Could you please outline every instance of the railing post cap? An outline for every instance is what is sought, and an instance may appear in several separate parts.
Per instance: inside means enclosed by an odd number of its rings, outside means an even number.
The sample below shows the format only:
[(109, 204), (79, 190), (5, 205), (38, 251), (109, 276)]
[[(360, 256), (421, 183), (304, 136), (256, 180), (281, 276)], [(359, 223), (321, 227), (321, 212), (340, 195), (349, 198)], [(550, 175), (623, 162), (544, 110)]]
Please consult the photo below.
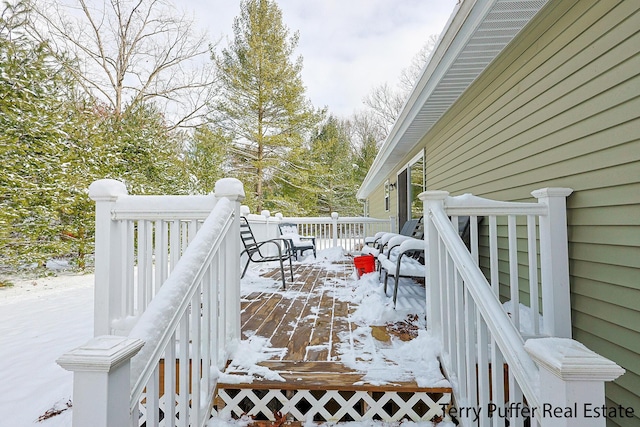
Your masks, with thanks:
[(104, 335), (93, 338), (83, 345), (64, 354), (57, 359), (56, 363), (68, 371), (108, 372), (134, 356), (143, 347), (144, 343), (141, 339), (133, 339), (125, 337), (108, 335)]
[(420, 193), (418, 196), (422, 201), (433, 200), (442, 200), (446, 199), (449, 195), (450, 194), (448, 191), (436, 190), (431, 190)]
[(570, 188), (558, 187), (550, 187), (546, 188), (535, 190), (531, 192), (532, 196), (538, 199), (548, 197), (568, 197), (574, 190)]
[(245, 194), (242, 182), (240, 180), (233, 178), (222, 178), (216, 182), (214, 191), (216, 198), (226, 198), (237, 201), (241, 201), (245, 199)]
[(246, 205), (241, 205), (240, 210), (240, 215), (244, 217), (248, 216), (250, 213), (250, 208)]
[(262, 210), (261, 213), (262, 216), (266, 218), (268, 218), (272, 215), (271, 214), (269, 210)]
[(127, 195), (128, 193), (125, 184), (120, 181), (112, 179), (101, 179), (90, 184), (89, 189), (89, 197), (95, 201), (115, 201), (120, 196)]
[(280, 220), (284, 219), (283, 218), (283, 214), (279, 212), (275, 214), (275, 217)]
[(559, 378), (566, 381), (613, 381), (626, 371), (612, 361), (590, 350), (578, 341), (566, 338), (549, 337), (545, 338), (529, 339), (525, 344), (525, 349), (536, 363)]
[(331, 214), (331, 218), (334, 219), (338, 219), (339, 217), (339, 216), (338, 212), (332, 212)]

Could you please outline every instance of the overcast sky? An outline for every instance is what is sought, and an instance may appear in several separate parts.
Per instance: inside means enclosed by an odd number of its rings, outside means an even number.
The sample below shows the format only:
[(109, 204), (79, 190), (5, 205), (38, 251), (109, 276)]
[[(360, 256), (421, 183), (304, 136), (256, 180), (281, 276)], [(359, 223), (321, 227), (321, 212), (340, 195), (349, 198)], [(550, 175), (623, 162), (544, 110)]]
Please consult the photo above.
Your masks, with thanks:
[[(374, 87), (385, 82), (395, 85), (402, 69), (407, 67), (431, 34), (440, 34), (458, 0), (276, 0), (282, 11), (284, 24), (292, 31), (299, 31), (300, 37), (297, 54), (303, 57), (303, 80), (307, 90), (307, 95), (315, 107), (327, 106), (331, 113), (342, 116), (349, 115), (362, 106), (362, 98)], [(212, 39), (223, 37), (221, 44), (226, 45), (226, 39), (232, 37), (232, 25), (234, 17), (239, 15), (239, 0), (174, 0), (179, 6), (195, 13), (196, 22), (208, 31)]]

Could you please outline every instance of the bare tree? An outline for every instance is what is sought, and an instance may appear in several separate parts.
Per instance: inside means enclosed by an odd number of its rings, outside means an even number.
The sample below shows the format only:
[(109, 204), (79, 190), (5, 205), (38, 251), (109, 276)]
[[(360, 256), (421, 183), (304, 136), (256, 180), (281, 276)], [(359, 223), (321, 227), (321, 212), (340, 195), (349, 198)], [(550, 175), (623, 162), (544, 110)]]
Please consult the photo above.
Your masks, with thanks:
[(373, 88), (369, 94), (365, 96), (363, 102), (373, 114), (376, 125), (385, 130), (383, 140), (394, 124), (407, 98), (416, 82), (419, 78), (426, 63), (437, 42), (437, 36), (431, 35), (418, 53), (414, 56), (410, 65), (402, 70), (397, 87), (393, 88), (386, 82)]
[(387, 82), (373, 88), (365, 97), (363, 101), (373, 115), (370, 119), (374, 120), (379, 128), (385, 129), (384, 137), (395, 122), (404, 104), (406, 98), (404, 93), (391, 87)]
[(214, 73), (209, 59), (210, 49), (206, 33), (196, 33), (193, 19), (180, 12), (167, 0), (34, 0), (37, 19), (32, 28), (37, 38), (48, 41), (54, 51), (61, 59), (71, 55), (72, 59), (65, 62), (83, 90), (91, 96), (106, 102), (115, 114), (119, 115), (144, 103), (152, 102), (163, 112), (170, 128), (194, 126), (198, 124), (213, 93)]
[(400, 76), (398, 85), (404, 96), (406, 98), (419, 78), (438, 40), (438, 35), (431, 35), (427, 40), (418, 53), (413, 57), (410, 65), (402, 70)]
[(381, 126), (375, 112), (368, 110), (354, 112), (350, 119), (345, 121), (344, 125), (349, 135), (352, 146), (353, 152), (359, 152), (365, 144), (371, 141), (375, 141), (376, 146), (381, 144), (386, 137), (387, 133), (386, 127)]

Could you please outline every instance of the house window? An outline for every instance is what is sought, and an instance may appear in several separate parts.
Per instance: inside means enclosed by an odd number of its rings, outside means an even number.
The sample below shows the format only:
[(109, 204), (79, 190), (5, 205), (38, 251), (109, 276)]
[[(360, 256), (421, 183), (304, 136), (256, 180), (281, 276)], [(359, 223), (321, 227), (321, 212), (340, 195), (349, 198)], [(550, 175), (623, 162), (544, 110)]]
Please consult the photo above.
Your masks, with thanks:
[(384, 200), (385, 212), (388, 212), (390, 209), (390, 181), (387, 179), (384, 186)]

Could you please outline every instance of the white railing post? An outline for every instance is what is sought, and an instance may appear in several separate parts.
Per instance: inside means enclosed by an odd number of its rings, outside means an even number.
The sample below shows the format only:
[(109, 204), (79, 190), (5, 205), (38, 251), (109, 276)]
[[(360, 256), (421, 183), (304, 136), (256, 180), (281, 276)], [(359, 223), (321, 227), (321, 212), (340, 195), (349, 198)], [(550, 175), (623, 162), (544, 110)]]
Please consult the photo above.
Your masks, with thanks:
[[(262, 210), (261, 212), (261, 216), (265, 218), (264, 228), (264, 232), (265, 234), (263, 239), (265, 240), (269, 240), (276, 237), (272, 231), (270, 221), (271, 216), (271, 212), (268, 210)], [(267, 248), (270, 249), (272, 248)]]
[(141, 349), (144, 344), (142, 340), (113, 336), (100, 336), (92, 339), (83, 346), (77, 348), (61, 356), (56, 362), (64, 369), (74, 372), (73, 389), (73, 408), (72, 423), (73, 427), (120, 427), (130, 425), (130, 360)]
[(229, 232), (227, 261), (225, 279), (226, 295), (225, 308), (227, 315), (228, 328), (227, 335), (228, 343), (240, 341), (241, 328), (240, 309), (240, 240), (239, 242), (240, 228), (241, 202), (245, 199), (245, 195), (242, 182), (233, 178), (225, 178), (216, 182), (215, 187), (215, 196), (218, 198), (227, 198), (235, 204), (233, 224)]
[(548, 214), (540, 216), (540, 248), (542, 297), (544, 302), (543, 309), (543, 329), (542, 333), (549, 336), (572, 338), (568, 260), (568, 243), (567, 232), (566, 199), (574, 190), (567, 188), (545, 188), (530, 193), (537, 199), (539, 203), (547, 206)]
[(427, 318), (427, 326), (429, 330), (433, 331), (437, 334), (438, 338), (442, 339), (440, 301), (441, 284), (439, 282), (440, 271), (438, 270), (440, 265), (438, 251), (439, 244), (438, 237), (438, 232), (434, 224), (430, 212), (435, 209), (444, 210), (444, 201), (450, 194), (446, 191), (427, 191), (420, 194), (419, 198), (423, 201), (424, 207), (423, 219), (424, 223), (425, 257), (426, 276), (425, 280), (427, 292), (426, 296)]
[(335, 248), (339, 245), (337, 244), (338, 234), (338, 221), (339, 215), (336, 211), (331, 213), (332, 222), (333, 242), (333, 246), (331, 247)]
[(121, 287), (115, 282), (122, 280), (122, 267), (116, 254), (121, 254), (120, 239), (117, 222), (112, 220), (112, 212), (117, 198), (128, 194), (125, 186), (122, 182), (110, 179), (104, 179), (93, 182), (89, 187), (89, 197), (96, 202), (95, 243), (95, 250), (94, 254), (95, 264), (94, 336), (111, 334), (111, 323), (113, 319), (122, 317), (122, 302)]
[(620, 366), (588, 349), (577, 341), (565, 338), (541, 338), (528, 340), (524, 347), (539, 367), (540, 380), (538, 416), (542, 427), (604, 427), (608, 417), (630, 418), (634, 416), (632, 408), (614, 407), (606, 408), (604, 382), (613, 381), (625, 372)]

